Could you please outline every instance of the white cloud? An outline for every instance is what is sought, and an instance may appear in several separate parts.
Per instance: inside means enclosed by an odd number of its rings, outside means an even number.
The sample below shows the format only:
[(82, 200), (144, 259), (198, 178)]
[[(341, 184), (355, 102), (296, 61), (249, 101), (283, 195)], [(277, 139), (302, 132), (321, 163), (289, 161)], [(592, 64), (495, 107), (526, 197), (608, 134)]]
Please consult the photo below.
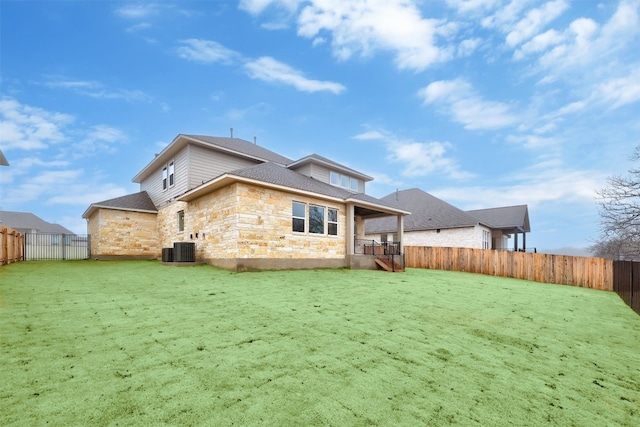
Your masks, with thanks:
[(400, 138), (388, 132), (377, 130), (370, 130), (352, 137), (356, 139), (366, 141), (378, 140), (384, 143), (389, 161), (403, 165), (401, 175), (407, 177), (422, 177), (437, 174), (444, 174), (449, 178), (458, 180), (470, 178), (472, 174), (461, 170), (456, 161), (447, 155), (447, 151), (453, 147), (449, 142), (439, 142), (435, 141), (423, 142)]
[(526, 169), (519, 173), (499, 178), (490, 186), (472, 186), (466, 187), (458, 185), (429, 191), (438, 197), (467, 209), (486, 208), (490, 199), (491, 206), (510, 206), (520, 204), (527, 204), (531, 209), (546, 203), (560, 203), (564, 206), (581, 206), (591, 208), (594, 203), (596, 189), (601, 188), (606, 176), (600, 172), (589, 170), (573, 170), (555, 163), (549, 164), (543, 162)]
[(291, 67), (270, 57), (262, 57), (255, 60), (248, 61), (244, 66), (250, 78), (257, 79), (273, 83), (280, 83), (292, 86), (301, 91), (306, 92), (312, 92), (327, 91), (336, 94), (340, 94), (346, 89), (343, 85), (333, 82), (310, 79), (304, 76), (302, 72)]
[(113, 89), (107, 88), (103, 83), (96, 81), (73, 80), (62, 77), (50, 77), (48, 81), (41, 83), (45, 86), (54, 89), (63, 89), (70, 90), (80, 95), (87, 96), (95, 99), (114, 100), (123, 100), (129, 102), (151, 102), (152, 98), (141, 90)]
[(117, 15), (123, 18), (128, 19), (138, 19), (145, 18), (158, 13), (158, 5), (154, 3), (138, 3), (134, 4), (127, 4), (119, 8), (115, 11)]
[(295, 11), (302, 2), (302, 0), (241, 0), (239, 4), (239, 8), (253, 15), (257, 15), (265, 11), (269, 6), (274, 5), (282, 8), (289, 11)]
[(472, 130), (483, 129), (498, 129), (514, 125), (517, 119), (510, 105), (501, 102), (489, 101), (482, 99), (468, 82), (462, 79), (437, 81), (418, 91), (418, 95), (422, 98), (425, 105), (433, 104), (451, 117), (453, 121), (462, 123), (466, 129)]
[(514, 47), (529, 39), (536, 34), (543, 28), (563, 13), (570, 5), (564, 0), (554, 0), (544, 4), (543, 6), (529, 10), (525, 17), (517, 22), (509, 31), (506, 37), (506, 44), (510, 47)]
[(625, 105), (640, 101), (640, 66), (629, 75), (624, 77), (611, 79), (600, 84), (597, 88), (594, 95), (594, 100), (601, 100), (607, 103), (614, 109)]
[(483, 12), (486, 10), (491, 10), (498, 4), (500, 0), (446, 0), (447, 4), (458, 11), (458, 13), (465, 14), (471, 14), (479, 12)]
[(180, 40), (180, 43), (184, 45), (177, 49), (178, 54), (181, 58), (196, 62), (207, 63), (221, 63), (227, 65), (233, 64), (242, 57), (236, 52), (225, 47), (219, 43), (210, 40), (194, 39)]
[(75, 120), (72, 116), (56, 112), (51, 112), (35, 107), (25, 105), (14, 99), (5, 97), (0, 100), (0, 146), (4, 150), (16, 149), (27, 150), (43, 149), (66, 140), (63, 129)]
[(529, 55), (548, 50), (552, 46), (556, 45), (564, 41), (564, 36), (555, 30), (552, 29), (536, 36), (529, 41), (525, 43), (518, 49), (514, 53), (514, 59), (519, 60), (524, 58)]
[(441, 22), (437, 20), (423, 18), (419, 9), (411, 2), (400, 0), (393, 0), (382, 2), (346, 2), (339, 0), (316, 1), (303, 8), (298, 18), (298, 32), (302, 37), (315, 38), (325, 31), (330, 34), (334, 55), (340, 59), (345, 60), (356, 54), (368, 56), (379, 50), (395, 52), (395, 62), (398, 68), (420, 71), (436, 63), (444, 61), (452, 57), (451, 50), (437, 47), (436, 40)]
[[(315, 0), (304, 2), (292, 0), (255, 0), (241, 2), (240, 8), (254, 15), (262, 14), (270, 6), (276, 6), (289, 12), (292, 17), (297, 14), (298, 35), (312, 40), (315, 46), (326, 39), (330, 39), (334, 56), (344, 61), (356, 55), (367, 57), (378, 51), (388, 51), (394, 53), (396, 66), (400, 69), (421, 71), (434, 64), (451, 59), (454, 55), (454, 49), (450, 47), (438, 47), (436, 40), (439, 36), (448, 36), (457, 27), (453, 23), (434, 19), (423, 18), (420, 10), (414, 2), (405, 0), (371, 1)], [(300, 3), (305, 5), (300, 9)]]

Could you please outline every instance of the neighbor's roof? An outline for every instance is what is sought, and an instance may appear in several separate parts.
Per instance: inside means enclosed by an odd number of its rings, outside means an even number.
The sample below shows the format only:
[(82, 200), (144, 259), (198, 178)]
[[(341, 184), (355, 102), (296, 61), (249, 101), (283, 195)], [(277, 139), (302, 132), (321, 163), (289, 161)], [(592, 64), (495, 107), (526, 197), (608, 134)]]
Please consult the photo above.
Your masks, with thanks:
[[(408, 211), (412, 214), (404, 219), (404, 232), (438, 229), (469, 227), (477, 225), (480, 221), (475, 217), (418, 188), (393, 192), (381, 199), (387, 202), (394, 202), (403, 209)], [(397, 225), (394, 218), (377, 218), (367, 220), (365, 224), (365, 234), (371, 234), (396, 231)]]
[(190, 201), (235, 181), (243, 181), (265, 185), (291, 192), (291, 191), (315, 196), (319, 196), (344, 202), (353, 202), (359, 205), (369, 207), (385, 213), (402, 214), (410, 214), (393, 202), (379, 199), (359, 193), (355, 193), (320, 181), (287, 168), (275, 163), (268, 162), (226, 173), (187, 192), (177, 199), (183, 201)]
[(180, 134), (170, 143), (148, 164), (133, 178), (133, 182), (139, 183), (159, 168), (162, 164), (166, 163), (188, 144), (195, 144), (213, 150), (223, 151), (234, 155), (263, 162), (269, 161), (285, 165), (292, 163), (292, 160), (265, 148), (261, 146), (239, 138), (217, 137), (201, 135), (192, 135)]
[(23, 233), (33, 231), (40, 233), (53, 234), (74, 234), (74, 233), (61, 225), (53, 223), (50, 223), (31, 213), (24, 212), (0, 211), (0, 223), (4, 226), (12, 228)]
[(337, 171), (343, 172), (350, 175), (363, 179), (365, 181), (369, 181), (373, 180), (373, 178), (346, 166), (340, 164), (334, 161), (321, 156), (316, 154), (312, 154), (287, 165), (287, 167), (293, 169), (306, 164), (309, 163), (321, 164), (330, 168)]
[(5, 166), (9, 166), (9, 164), (7, 160), (2, 151), (1, 149), (0, 151), (0, 165)]
[(509, 230), (509, 229), (521, 231), (530, 232), (530, 225), (527, 205), (518, 205), (514, 206), (502, 207), (474, 210), (467, 211), (467, 213), (477, 218), (481, 221), (491, 226), (491, 228)]
[(145, 191), (140, 192), (115, 198), (91, 204), (87, 210), (82, 215), (83, 218), (89, 218), (96, 210), (101, 208), (151, 213), (157, 213), (157, 209), (151, 200), (147, 192)]

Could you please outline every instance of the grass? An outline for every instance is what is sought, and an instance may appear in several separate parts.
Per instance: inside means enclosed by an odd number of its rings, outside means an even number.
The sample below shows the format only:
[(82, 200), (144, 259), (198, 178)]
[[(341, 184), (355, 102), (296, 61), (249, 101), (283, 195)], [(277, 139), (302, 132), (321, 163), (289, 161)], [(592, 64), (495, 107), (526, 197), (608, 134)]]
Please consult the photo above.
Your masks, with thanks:
[(232, 273), (205, 266), (174, 268), (153, 261), (129, 262), (68, 261), (15, 263), (0, 268), (0, 425), (423, 425), (640, 426), (640, 319), (615, 293), (462, 273), (410, 269), (405, 273), (338, 270)]

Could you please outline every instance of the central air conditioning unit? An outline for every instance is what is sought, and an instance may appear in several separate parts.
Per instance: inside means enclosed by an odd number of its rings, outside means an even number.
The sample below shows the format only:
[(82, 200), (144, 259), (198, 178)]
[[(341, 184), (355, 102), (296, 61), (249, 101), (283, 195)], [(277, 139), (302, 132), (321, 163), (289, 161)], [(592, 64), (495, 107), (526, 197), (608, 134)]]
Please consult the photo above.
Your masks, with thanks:
[(171, 247), (169, 248), (163, 248), (162, 251), (162, 262), (172, 262), (174, 261), (173, 256), (173, 248)]
[(175, 242), (173, 249), (173, 262), (195, 262), (195, 243), (191, 242)]

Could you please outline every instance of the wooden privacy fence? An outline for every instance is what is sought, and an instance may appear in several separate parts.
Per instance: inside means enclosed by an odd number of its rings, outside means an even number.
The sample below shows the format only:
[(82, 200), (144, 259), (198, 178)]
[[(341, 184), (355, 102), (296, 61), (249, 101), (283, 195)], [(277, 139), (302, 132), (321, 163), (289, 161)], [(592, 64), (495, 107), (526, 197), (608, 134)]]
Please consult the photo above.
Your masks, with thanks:
[(24, 235), (13, 229), (0, 226), (0, 266), (23, 260), (24, 248)]
[(612, 259), (582, 257), (507, 251), (464, 248), (407, 246), (404, 249), (406, 266), (411, 267), (475, 273), (528, 280), (545, 283), (553, 283), (613, 291), (613, 263)]
[(613, 261), (614, 275), (614, 291), (634, 310), (640, 315), (640, 262), (626, 261)]

